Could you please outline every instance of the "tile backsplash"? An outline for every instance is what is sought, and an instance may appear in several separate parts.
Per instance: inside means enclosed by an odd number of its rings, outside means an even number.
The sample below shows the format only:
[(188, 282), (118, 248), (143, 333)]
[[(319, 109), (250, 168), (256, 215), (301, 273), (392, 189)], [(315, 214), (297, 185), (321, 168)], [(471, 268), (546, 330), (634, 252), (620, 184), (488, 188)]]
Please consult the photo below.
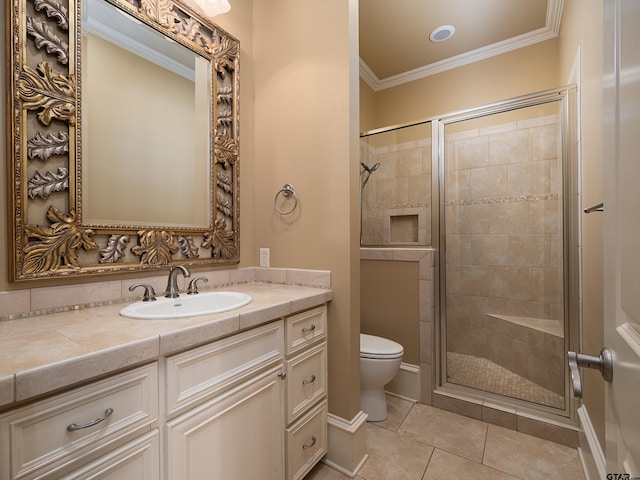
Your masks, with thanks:
[[(137, 283), (149, 283), (159, 296), (166, 289), (167, 274), (151, 277), (126, 279), (58, 286), (33, 288), (0, 292), (0, 320), (28, 317), (110, 304), (134, 301), (140, 299), (143, 291), (130, 292), (129, 287)], [(187, 279), (180, 276), (178, 282), (181, 291), (185, 290), (190, 279), (200, 277), (207, 278), (207, 283), (199, 282), (199, 289), (204, 290), (229, 285), (253, 282), (291, 284), (327, 289), (331, 287), (330, 271), (297, 269), (248, 267), (235, 269), (193, 272), (191, 278)]]

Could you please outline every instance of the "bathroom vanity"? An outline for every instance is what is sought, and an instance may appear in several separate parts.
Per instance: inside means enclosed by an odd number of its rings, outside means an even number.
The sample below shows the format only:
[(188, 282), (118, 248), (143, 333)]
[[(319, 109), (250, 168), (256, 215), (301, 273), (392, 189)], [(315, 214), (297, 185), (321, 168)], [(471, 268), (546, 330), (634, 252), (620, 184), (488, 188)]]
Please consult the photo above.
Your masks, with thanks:
[[(117, 312), (123, 305), (112, 305), (19, 320), (14, 328), (19, 330), (21, 322), (42, 322), (48, 332), (65, 333), (80, 342), (86, 325), (83, 319), (99, 318), (102, 330), (93, 334), (121, 336), (121, 344), (13, 373), (13, 401), (0, 408), (0, 479), (62, 478), (69, 479), (94, 478), (124, 479), (175, 480), (209, 478), (301, 479), (327, 452), (327, 303), (332, 297), (331, 290), (287, 285), (248, 284), (232, 287), (254, 297), (250, 304), (230, 312), (176, 320), (138, 320), (122, 318)], [(46, 343), (32, 348), (47, 349)], [(148, 347), (155, 342), (157, 350)], [(8, 378), (2, 370), (0, 378)]]

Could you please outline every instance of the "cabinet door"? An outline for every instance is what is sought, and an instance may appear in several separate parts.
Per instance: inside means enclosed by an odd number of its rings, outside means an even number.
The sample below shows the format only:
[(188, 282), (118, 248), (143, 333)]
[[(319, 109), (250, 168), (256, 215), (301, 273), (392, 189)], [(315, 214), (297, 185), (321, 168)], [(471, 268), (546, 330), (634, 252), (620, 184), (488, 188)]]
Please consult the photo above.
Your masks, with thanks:
[(282, 366), (278, 366), (180, 416), (166, 424), (166, 456), (167, 480), (221, 480), (242, 479), (281, 480), (284, 476), (284, 381), (277, 376), (282, 372)]

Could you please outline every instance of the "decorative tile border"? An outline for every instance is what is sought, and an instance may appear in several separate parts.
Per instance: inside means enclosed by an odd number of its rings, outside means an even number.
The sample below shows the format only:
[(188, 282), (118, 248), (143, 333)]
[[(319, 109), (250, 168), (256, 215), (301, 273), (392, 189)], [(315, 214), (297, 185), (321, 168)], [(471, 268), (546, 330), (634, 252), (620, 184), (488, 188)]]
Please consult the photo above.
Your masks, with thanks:
[[(151, 284), (158, 293), (164, 291), (167, 279), (165, 275), (142, 278), (132, 278), (118, 281), (94, 282), (62, 286), (46, 287), (9, 291), (0, 291), (0, 321), (18, 319), (114, 304), (132, 302), (140, 297), (132, 294), (128, 289), (130, 285), (141, 282)], [(248, 267), (229, 270), (199, 271), (193, 273), (208, 279), (207, 283), (199, 285), (201, 290), (232, 285), (254, 282), (274, 283), (330, 289), (331, 285), (331, 276), (329, 271), (317, 270), (265, 268)], [(182, 290), (186, 287), (185, 280), (181, 278), (178, 283)]]
[(450, 200), (445, 203), (446, 206), (474, 205), (487, 204), (521, 202), (547, 200), (558, 200), (561, 196), (557, 193), (546, 193), (548, 194), (514, 196), (502, 197), (487, 198), (468, 200), (470, 199)]

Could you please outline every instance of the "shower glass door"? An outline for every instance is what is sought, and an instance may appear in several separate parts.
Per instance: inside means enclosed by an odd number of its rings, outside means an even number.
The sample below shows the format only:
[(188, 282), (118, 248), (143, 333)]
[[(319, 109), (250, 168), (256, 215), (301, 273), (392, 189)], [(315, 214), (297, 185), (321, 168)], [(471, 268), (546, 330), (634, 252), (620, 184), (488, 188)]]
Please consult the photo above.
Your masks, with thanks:
[(563, 100), (556, 95), (557, 100), (511, 107), (507, 110), (465, 115), (442, 121), (441, 167), (444, 178), (441, 212), (445, 222), (440, 224), (444, 234), (441, 302), (445, 317), (444, 383), (463, 386), (555, 409), (565, 409), (566, 296), (565, 239), (563, 168)]

